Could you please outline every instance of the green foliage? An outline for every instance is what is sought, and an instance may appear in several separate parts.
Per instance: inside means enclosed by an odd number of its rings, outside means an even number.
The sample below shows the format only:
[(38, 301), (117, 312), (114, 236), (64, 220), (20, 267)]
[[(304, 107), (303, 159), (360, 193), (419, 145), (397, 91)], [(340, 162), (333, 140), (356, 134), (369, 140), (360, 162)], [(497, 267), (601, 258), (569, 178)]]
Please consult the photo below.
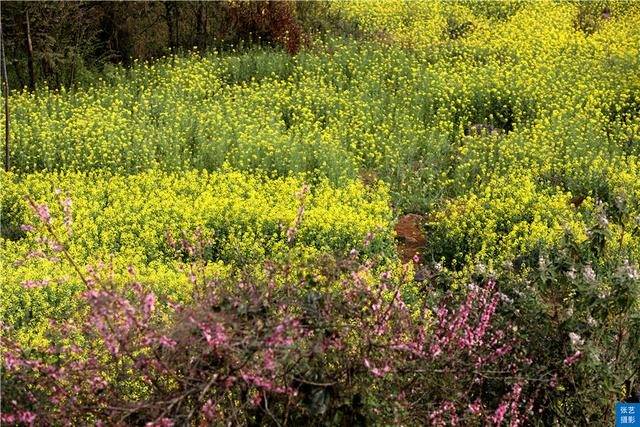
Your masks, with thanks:
[[(77, 90), (45, 88), (11, 94), (13, 173), (2, 175), (2, 205), (3, 317), (21, 331), (20, 341), (38, 343), (47, 319), (79, 314), (74, 295), (82, 288), (70, 265), (27, 256), (40, 249), (56, 257), (52, 245), (20, 227), (34, 218), (23, 195), (52, 206), (53, 227), (82, 266), (102, 261), (116, 284), (126, 283), (128, 265), (133, 265), (146, 285), (182, 301), (189, 298), (190, 281), (182, 274), (197, 250), (204, 260), (199, 267), (219, 276), (254, 273), (265, 259), (305, 261), (326, 251), (395, 262), (391, 213), (424, 213), (427, 247), (421, 252), (423, 265), (416, 265), (415, 282), (402, 284), (402, 292), (412, 313), (419, 312), (423, 293), (451, 289), (455, 299), (469, 282), (495, 278), (508, 303), (501, 315), (520, 328), (519, 336), (545, 367), (558, 374), (558, 387), (545, 393), (540, 423), (599, 423), (628, 380), (637, 385), (638, 299), (640, 248), (640, 11), (638, 3), (613, 1), (583, 2), (353, 2), (299, 6), (296, 17), (321, 30), (339, 20), (357, 40), (324, 34), (294, 56), (263, 47), (172, 56), (149, 63), (135, 61), (130, 68), (108, 67), (102, 79)], [(64, 222), (63, 201), (69, 196), (73, 204), (72, 235)], [(319, 280), (317, 272), (308, 270), (304, 280)], [(304, 182), (312, 186), (308, 196), (300, 195)], [(571, 334), (578, 334), (584, 342), (572, 343)]]

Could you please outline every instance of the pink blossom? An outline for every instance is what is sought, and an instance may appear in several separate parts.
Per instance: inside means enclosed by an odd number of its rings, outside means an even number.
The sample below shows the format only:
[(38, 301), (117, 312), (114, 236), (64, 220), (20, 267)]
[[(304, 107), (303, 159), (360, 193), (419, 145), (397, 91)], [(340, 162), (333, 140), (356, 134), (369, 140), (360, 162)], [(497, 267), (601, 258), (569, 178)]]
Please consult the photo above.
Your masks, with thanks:
[(142, 311), (143, 309), (143, 313), (147, 318), (154, 311), (156, 300), (155, 294), (153, 293), (148, 293), (145, 297), (143, 302)]
[(366, 358), (364, 360), (365, 367), (366, 366), (375, 377), (382, 377), (384, 376), (391, 371), (391, 367), (387, 364), (381, 368), (378, 368), (372, 365), (370, 361)]
[(174, 340), (164, 335), (160, 335), (158, 339), (157, 340), (158, 343), (164, 347), (170, 348), (174, 348), (176, 346), (177, 342)]
[(508, 408), (508, 402), (503, 401), (496, 410), (492, 417), (491, 418), (492, 422), (497, 425), (501, 424), (504, 418)]
[(230, 388), (237, 380), (238, 379), (234, 376), (228, 376), (224, 381), (223, 383), (225, 388)]
[(260, 394), (256, 393), (257, 394), (254, 394), (250, 400), (252, 405), (256, 407), (260, 405), (262, 400), (262, 398)]
[(391, 346), (392, 349), (401, 351), (405, 351), (410, 353), (416, 356), (423, 356), (423, 348), (420, 343), (412, 342), (407, 343), (402, 343), (396, 344)]
[(47, 279), (44, 279), (40, 280), (26, 280), (21, 282), (21, 284), (24, 288), (29, 289), (37, 288), (46, 286), (50, 283)]
[(480, 413), (481, 408), (481, 404), (478, 399), (476, 401), (468, 405), (469, 410), (472, 414), (476, 414)]
[(24, 423), (29, 425), (33, 425), (36, 419), (36, 415), (33, 413), (29, 411), (22, 411), (18, 413), (18, 417), (17, 418), (18, 422)]
[(0, 415), (0, 421), (6, 422), (7, 423), (12, 424), (16, 422), (16, 415), (14, 414), (8, 413), (10, 414), (5, 413)]
[(278, 386), (270, 379), (261, 376), (250, 374), (242, 374), (241, 377), (246, 383), (254, 385), (256, 387), (261, 388), (267, 391), (271, 391), (277, 393), (286, 393), (293, 394), (293, 390), (291, 388)]
[(576, 351), (573, 355), (568, 357), (564, 359), (564, 364), (568, 366), (570, 366), (576, 362), (581, 358), (582, 354), (582, 352), (580, 351)]
[(549, 385), (552, 389), (556, 388), (558, 383), (557, 380), (557, 374), (553, 374), (553, 375), (550, 380)]
[(145, 425), (147, 427), (172, 427), (175, 425), (174, 421), (168, 418), (163, 418), (159, 420), (154, 422), (150, 422)]
[(263, 365), (266, 370), (270, 371), (274, 371), (276, 367), (276, 365), (274, 359), (274, 354), (272, 349), (269, 349), (265, 351), (263, 359)]
[(435, 358), (439, 356), (442, 352), (441, 347), (436, 343), (435, 343), (430, 346), (429, 350), (432, 358)]
[(495, 358), (500, 357), (504, 355), (510, 351), (511, 350), (511, 346), (510, 345), (506, 345), (497, 349), (494, 354)]
[(50, 223), (50, 218), (51, 220), (49, 209), (47, 205), (45, 204), (40, 204), (42, 205), (35, 204), (34, 207), (36, 213), (39, 218), (43, 223), (48, 224)]
[(12, 352), (8, 351), (4, 353), (4, 362), (7, 370), (11, 371), (14, 367), (18, 367), (22, 365), (22, 360), (16, 357), (15, 356)]
[(288, 330), (287, 327), (291, 329), (299, 328), (299, 321), (295, 319), (294, 320), (290, 320), (285, 319), (281, 323), (277, 325), (272, 335), (266, 339), (266, 343), (270, 346), (282, 346), (286, 347), (291, 346), (294, 342), (292, 338), (287, 335)]
[(201, 411), (203, 415), (206, 419), (207, 421), (211, 421), (215, 419), (216, 415), (215, 405), (211, 398), (202, 406)]
[(199, 326), (202, 333), (204, 337), (208, 344), (212, 347), (216, 347), (224, 344), (228, 341), (228, 337), (223, 326), (217, 323), (213, 326), (213, 330), (209, 325), (202, 323)]
[(483, 338), (490, 323), (492, 317), (497, 307), (498, 303), (500, 299), (499, 294), (495, 294), (491, 302), (485, 309), (482, 314), (480, 322), (478, 326), (474, 332), (474, 342), (479, 343)]
[(94, 376), (94, 377), (90, 379), (89, 383), (91, 386), (93, 390), (99, 390), (103, 389), (107, 386), (107, 382), (102, 378), (99, 376)]

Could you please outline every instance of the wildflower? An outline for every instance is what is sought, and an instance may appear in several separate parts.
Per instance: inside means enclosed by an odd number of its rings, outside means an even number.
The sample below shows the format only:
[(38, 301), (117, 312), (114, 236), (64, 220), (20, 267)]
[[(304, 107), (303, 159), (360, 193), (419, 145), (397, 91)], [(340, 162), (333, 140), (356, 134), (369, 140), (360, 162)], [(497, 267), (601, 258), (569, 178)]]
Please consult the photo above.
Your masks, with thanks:
[(215, 417), (216, 416), (215, 405), (212, 400), (213, 399), (210, 399), (202, 406), (201, 411), (203, 415), (208, 421), (212, 421)]
[(174, 340), (164, 335), (160, 335), (158, 339), (157, 340), (158, 343), (164, 347), (170, 348), (174, 348), (176, 346), (177, 342)]
[(514, 301), (510, 297), (503, 293), (500, 293), (499, 295), (501, 300), (507, 304), (513, 304)]
[(158, 421), (152, 422), (145, 424), (146, 427), (172, 427), (175, 425), (174, 421), (168, 418), (163, 418)]
[(554, 373), (549, 382), (549, 387), (553, 389), (557, 387), (558, 383), (557, 378), (557, 374)]
[(584, 343), (584, 339), (581, 338), (580, 335), (577, 334), (573, 332), (570, 332), (569, 335), (572, 347), (582, 346)]
[(374, 238), (375, 237), (373, 233), (369, 232), (368, 231), (364, 239), (363, 245), (366, 247), (370, 246)]
[(572, 268), (566, 272), (565, 273), (566, 277), (571, 280), (575, 280), (576, 276), (576, 272), (574, 268)]
[(6, 351), (4, 355), (4, 361), (6, 369), (10, 371), (11, 370), (15, 367), (19, 367), (22, 363), (21, 359), (17, 358), (12, 352), (8, 351)]
[(572, 365), (579, 360), (582, 356), (582, 352), (580, 351), (576, 351), (574, 354), (564, 359), (564, 364), (568, 366), (570, 366)]
[(26, 280), (22, 282), (21, 283), (22, 286), (27, 289), (32, 289), (46, 286), (50, 283), (47, 279), (44, 279), (40, 280)]
[(502, 422), (504, 418), (508, 408), (508, 403), (504, 401), (503, 401), (496, 410), (492, 417), (491, 418), (492, 422), (496, 425), (500, 425)]
[(604, 212), (603, 212), (599, 215), (598, 216), (598, 223), (601, 228), (607, 228), (609, 224), (609, 222)]
[(596, 278), (596, 274), (592, 267), (590, 263), (583, 268), (583, 276), (586, 281), (591, 283), (595, 282)]
[(378, 377), (382, 377), (384, 376), (391, 371), (391, 367), (387, 364), (381, 368), (378, 368), (372, 365), (370, 361), (366, 358), (364, 360), (364, 364), (370, 371), (374, 376)]
[(45, 204), (35, 204), (34, 207), (36, 213), (39, 218), (43, 223), (48, 224), (50, 223), (50, 218), (51, 220), (49, 209), (47, 205)]
[(201, 323), (199, 326), (202, 333), (206, 341), (210, 346), (215, 347), (225, 344), (228, 340), (228, 336), (226, 335), (225, 330), (223, 326), (217, 323), (214, 325), (213, 329), (208, 325)]
[(545, 257), (544, 256), (540, 256), (538, 262), (539, 269), (542, 271), (546, 270), (548, 266), (548, 263)]
[(17, 421), (24, 424), (33, 425), (36, 419), (36, 415), (32, 412), (28, 411), (22, 411), (18, 413)]
[(265, 351), (263, 358), (263, 365), (265, 370), (274, 372), (273, 371), (275, 370), (276, 366), (273, 349), (269, 349)]
[(486, 266), (482, 263), (477, 263), (476, 266), (476, 272), (479, 274), (484, 274), (486, 271)]
[(619, 267), (616, 272), (618, 276), (623, 278), (627, 278), (631, 280), (636, 280), (640, 279), (640, 271), (636, 267), (631, 264), (628, 259), (625, 259), (622, 266)]
[(142, 310), (144, 315), (147, 317), (154, 311), (156, 300), (155, 294), (151, 293), (148, 293), (145, 297), (143, 303)]

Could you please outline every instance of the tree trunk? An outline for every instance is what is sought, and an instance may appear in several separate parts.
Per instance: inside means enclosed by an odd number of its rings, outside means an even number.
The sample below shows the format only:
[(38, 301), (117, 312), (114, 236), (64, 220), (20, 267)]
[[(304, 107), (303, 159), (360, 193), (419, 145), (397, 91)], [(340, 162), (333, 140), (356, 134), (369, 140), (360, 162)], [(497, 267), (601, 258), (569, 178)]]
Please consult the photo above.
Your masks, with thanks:
[(197, 9), (196, 18), (196, 30), (197, 44), (200, 50), (202, 51), (206, 50), (206, 17), (204, 7), (205, 7), (204, 3), (200, 2)]
[(20, 69), (20, 65), (19, 61), (14, 57), (16, 57), (15, 53), (11, 56), (13, 56), (12, 65), (16, 76), (18, 81), (17, 83), (17, 87), (22, 88), (24, 88), (25, 84), (24, 78)]
[(33, 56), (33, 49), (31, 35), (29, 15), (29, 8), (25, 9), (26, 31), (27, 62), (29, 78), (29, 89), (33, 92), (35, 89), (35, 76)]
[(177, 37), (176, 30), (177, 30), (175, 25), (176, 19), (176, 5), (171, 2), (165, 2), (165, 17), (167, 25), (168, 31), (168, 43), (169, 49), (174, 53), (176, 45), (175, 43), (176, 35)]
[(4, 166), (6, 171), (10, 171), (10, 117), (8, 96), (9, 96), (8, 78), (7, 74), (6, 63), (5, 49), (3, 37), (2, 16), (2, 5), (0, 1), (0, 59), (2, 66), (0, 70), (2, 77), (4, 97), (5, 127), (5, 159)]

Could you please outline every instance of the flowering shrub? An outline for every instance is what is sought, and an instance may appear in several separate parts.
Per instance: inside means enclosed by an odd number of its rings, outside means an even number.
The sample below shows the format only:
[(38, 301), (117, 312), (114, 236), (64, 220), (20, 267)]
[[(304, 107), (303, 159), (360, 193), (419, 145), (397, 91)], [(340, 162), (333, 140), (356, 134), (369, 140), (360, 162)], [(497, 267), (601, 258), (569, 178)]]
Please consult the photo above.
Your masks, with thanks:
[[(271, 423), (360, 422), (428, 423), (435, 425), (480, 424), (484, 423), (522, 425), (540, 402), (539, 393), (549, 376), (532, 381), (530, 375), (541, 375), (513, 333), (515, 329), (499, 315), (503, 299), (494, 280), (473, 285), (461, 302), (452, 295), (425, 289), (410, 303), (406, 293), (410, 288), (408, 265), (398, 272), (386, 271), (378, 274), (373, 263), (360, 264), (355, 253), (344, 261), (323, 257), (306, 265), (266, 262), (263, 276), (244, 276), (241, 281), (196, 277), (192, 303), (182, 304), (161, 298), (138, 283), (132, 271), (131, 284), (123, 290), (103, 278), (96, 269), (76, 272), (85, 285), (82, 295), (83, 317), (55, 323), (48, 332), (52, 345), (39, 349), (22, 347), (13, 340), (10, 324), (3, 333), (3, 422), (10, 424), (33, 424), (164, 425), (225, 422), (267, 424)], [(33, 208), (46, 226), (52, 222), (47, 208), (34, 202)], [(64, 247), (60, 253), (70, 256)]]
[[(626, 398), (633, 399), (638, 386), (640, 332), (640, 270), (635, 245), (624, 242), (633, 239), (640, 229), (640, 224), (628, 215), (629, 206), (619, 201), (616, 207), (602, 202), (595, 203), (584, 212), (585, 228), (560, 226), (554, 238), (533, 245), (503, 262), (485, 264), (471, 257), (456, 265), (450, 257), (443, 259), (460, 268), (454, 272), (444, 264), (434, 264), (421, 272), (422, 277), (430, 278), (437, 285), (456, 286), (471, 278), (482, 281), (484, 277), (496, 277), (508, 302), (509, 318), (516, 325), (521, 347), (551, 376), (549, 386), (543, 393), (546, 403), (534, 417), (542, 423), (570, 424), (579, 419), (581, 424), (608, 423), (612, 416), (613, 403)], [(489, 221), (494, 218), (505, 222), (510, 218), (494, 213), (486, 215)], [(507, 249), (514, 236), (500, 235)]]
[(578, 238), (569, 230), (551, 246), (541, 249), (535, 262), (526, 256), (516, 259), (510, 272), (504, 274), (509, 277), (522, 322), (535, 322), (536, 327), (523, 330), (527, 337), (527, 347), (538, 362), (550, 367), (553, 372), (560, 372), (559, 360), (553, 360), (558, 354), (564, 357), (562, 363), (568, 370), (554, 378), (552, 390), (548, 391), (547, 396), (551, 403), (539, 417), (543, 420), (558, 420), (562, 423), (570, 423), (578, 419), (587, 424), (602, 422), (606, 424), (611, 420), (613, 403), (632, 396), (639, 382), (640, 355), (637, 350), (640, 344), (640, 268), (619, 240), (621, 230), (609, 226), (604, 208), (600, 205), (587, 231), (587, 239)]

